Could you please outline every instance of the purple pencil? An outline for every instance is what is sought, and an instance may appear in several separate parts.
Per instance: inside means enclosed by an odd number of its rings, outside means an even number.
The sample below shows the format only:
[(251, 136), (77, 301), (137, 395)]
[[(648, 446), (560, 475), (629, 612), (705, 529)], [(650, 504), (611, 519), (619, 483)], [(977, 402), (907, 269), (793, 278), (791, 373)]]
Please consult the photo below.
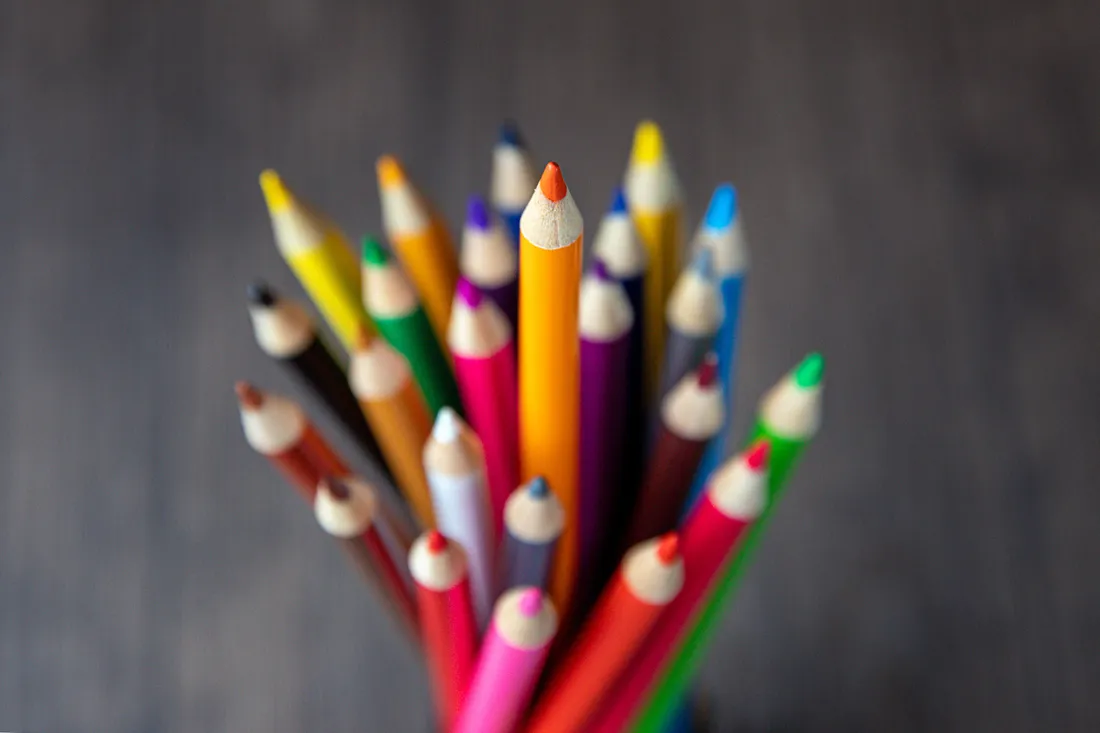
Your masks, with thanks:
[(627, 373), (630, 349), (629, 337), (634, 317), (628, 297), (622, 285), (610, 275), (603, 261), (596, 259), (580, 288), (579, 326), (581, 374), (580, 517), (580, 567), (578, 599), (584, 609), (597, 597), (608, 568), (614, 569), (615, 559), (604, 556), (615, 547), (608, 539), (606, 523), (622, 488), (628, 387)]
[(495, 220), (483, 199), (473, 195), (469, 200), (463, 238), (460, 266), (463, 275), (474, 284), (499, 307), (510, 323), (513, 333), (517, 333), (518, 291), (518, 263), (516, 249), (510, 242), (507, 234), (499, 222)]

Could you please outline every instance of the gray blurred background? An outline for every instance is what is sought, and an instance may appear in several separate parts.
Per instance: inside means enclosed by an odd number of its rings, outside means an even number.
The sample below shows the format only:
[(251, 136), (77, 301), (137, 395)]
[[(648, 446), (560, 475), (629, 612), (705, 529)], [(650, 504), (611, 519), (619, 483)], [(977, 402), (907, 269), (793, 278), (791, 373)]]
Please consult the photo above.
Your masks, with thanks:
[(754, 264), (743, 323), (736, 411), (743, 430), (757, 396), (808, 349), (821, 348), (829, 360), (826, 428), (807, 456), (707, 663), (701, 684), (719, 731), (1027, 731), (1100, 731), (1100, 488), (1100, 351), (1100, 3), (1051, 1), (739, 0), (728, 2), (489, 2), (0, 0), (0, 729), (24, 731), (422, 731), (431, 719), (422, 671), (295, 495), (243, 441), (230, 384), (243, 376), (275, 390), (301, 394), (254, 346), (244, 309), (244, 284), (259, 274), (294, 295), (300, 291), (276, 252), (255, 175), (270, 165), (356, 235), (380, 229), (373, 159), (394, 151), (457, 226), (468, 193), (487, 190), (488, 153), (502, 116), (518, 118), (539, 160), (558, 159), (592, 230), (624, 166), (634, 122), (649, 115), (663, 125), (697, 220), (714, 183), (730, 178), (739, 185)]

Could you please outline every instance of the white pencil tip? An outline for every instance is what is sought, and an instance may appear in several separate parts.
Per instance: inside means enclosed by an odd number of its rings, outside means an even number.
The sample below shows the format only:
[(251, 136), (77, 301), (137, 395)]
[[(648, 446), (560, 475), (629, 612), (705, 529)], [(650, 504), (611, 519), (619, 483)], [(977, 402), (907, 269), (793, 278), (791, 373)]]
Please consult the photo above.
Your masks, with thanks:
[(436, 442), (443, 443), (451, 443), (457, 441), (462, 431), (462, 423), (461, 419), (453, 409), (445, 406), (439, 410), (435, 424), (432, 431), (432, 437)]

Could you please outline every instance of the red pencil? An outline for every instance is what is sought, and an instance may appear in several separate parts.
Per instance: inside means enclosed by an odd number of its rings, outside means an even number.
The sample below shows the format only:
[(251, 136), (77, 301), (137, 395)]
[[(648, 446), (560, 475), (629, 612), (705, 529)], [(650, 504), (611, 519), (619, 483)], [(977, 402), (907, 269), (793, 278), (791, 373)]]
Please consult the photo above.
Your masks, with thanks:
[(450, 541), (435, 529), (417, 539), (409, 553), (409, 568), (417, 588), (420, 626), (441, 731), (449, 731), (460, 711), (474, 668), (477, 651), (477, 625), (472, 606), (466, 555), (458, 544)]

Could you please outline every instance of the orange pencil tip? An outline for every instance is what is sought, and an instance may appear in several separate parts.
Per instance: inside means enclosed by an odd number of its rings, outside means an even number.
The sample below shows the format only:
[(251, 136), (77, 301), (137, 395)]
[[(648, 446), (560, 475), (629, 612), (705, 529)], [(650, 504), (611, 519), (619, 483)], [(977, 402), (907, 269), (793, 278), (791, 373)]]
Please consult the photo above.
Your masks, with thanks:
[(748, 467), (755, 472), (767, 466), (770, 455), (770, 443), (765, 440), (760, 440), (751, 446), (745, 455), (745, 461)]
[(437, 530), (430, 530), (427, 536), (427, 549), (432, 554), (438, 554), (445, 550), (447, 546), (447, 540), (445, 536)]
[(662, 537), (659, 542), (657, 547), (656, 554), (659, 561), (663, 564), (670, 564), (677, 558), (679, 550), (679, 537), (677, 533), (673, 532)]
[(393, 187), (406, 183), (407, 177), (402, 165), (394, 156), (388, 155), (384, 155), (377, 160), (376, 167), (377, 175), (380, 187), (385, 188)]
[(242, 407), (250, 409), (257, 409), (263, 404), (264, 398), (262, 392), (250, 383), (245, 381), (239, 381), (235, 384), (234, 389), (239, 403)]
[(539, 187), (544, 196), (553, 202), (561, 201), (566, 195), (568, 190), (559, 166), (556, 162), (551, 161), (546, 166), (539, 183)]
[(355, 350), (365, 350), (370, 348), (376, 336), (366, 324), (360, 324), (354, 343)]

